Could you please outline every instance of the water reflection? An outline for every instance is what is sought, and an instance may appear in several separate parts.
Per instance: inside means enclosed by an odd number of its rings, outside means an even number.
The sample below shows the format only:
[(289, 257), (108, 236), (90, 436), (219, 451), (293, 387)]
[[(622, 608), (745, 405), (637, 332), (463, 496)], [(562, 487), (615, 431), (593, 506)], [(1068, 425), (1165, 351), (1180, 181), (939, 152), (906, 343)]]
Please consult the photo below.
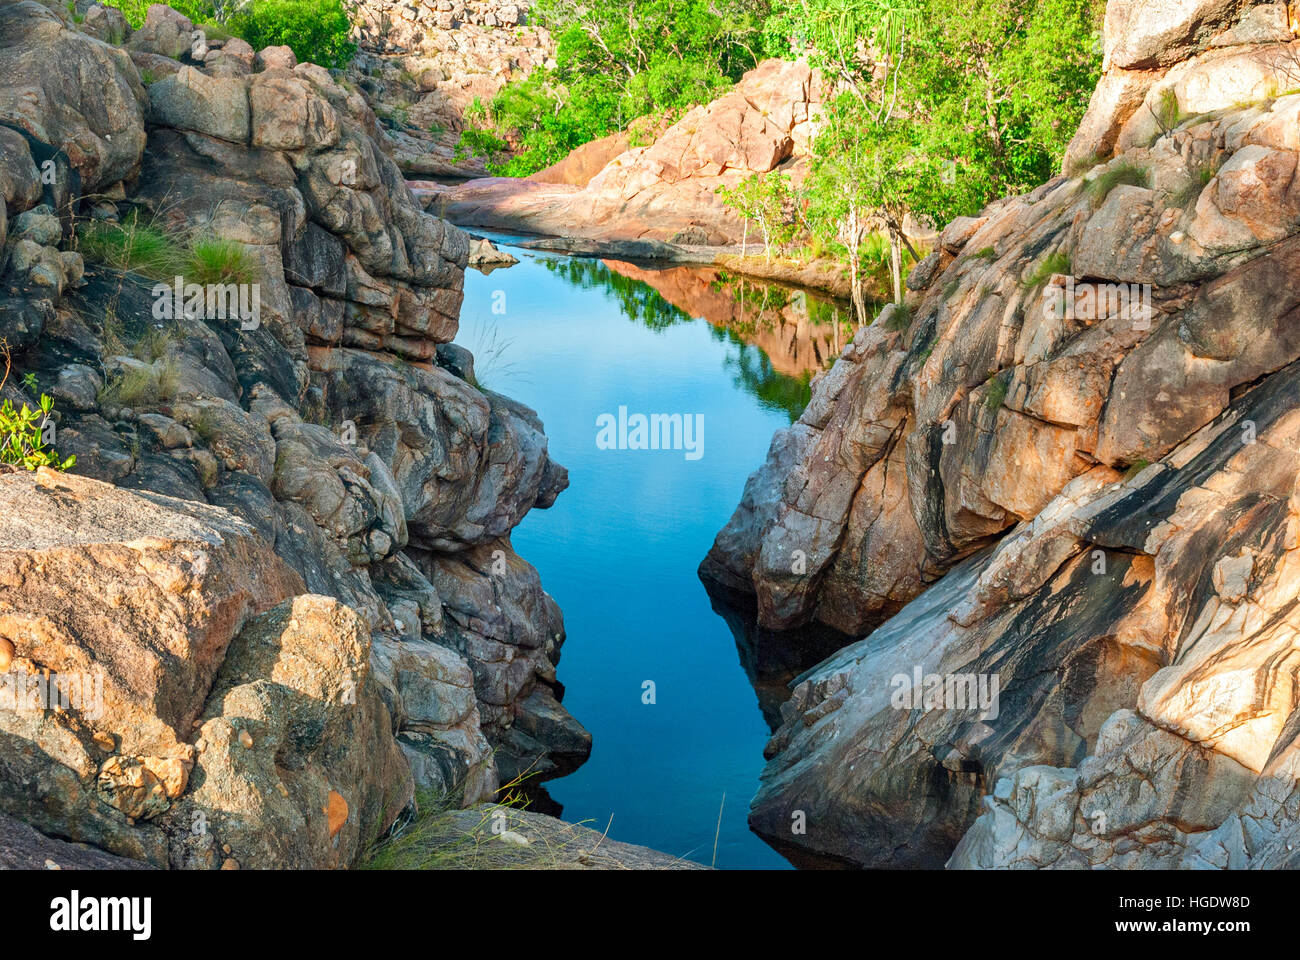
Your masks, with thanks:
[(541, 264), (580, 289), (600, 289), (611, 293), (625, 316), (651, 329), (660, 330), (701, 319), (710, 325), (715, 339), (735, 346), (724, 363), (736, 385), (757, 399), (764, 407), (783, 411), (792, 423), (809, 403), (811, 376), (830, 366), (852, 334), (851, 311), (837, 302), (798, 290), (729, 274), (717, 268), (689, 266), (652, 267), (622, 261), (543, 256)]

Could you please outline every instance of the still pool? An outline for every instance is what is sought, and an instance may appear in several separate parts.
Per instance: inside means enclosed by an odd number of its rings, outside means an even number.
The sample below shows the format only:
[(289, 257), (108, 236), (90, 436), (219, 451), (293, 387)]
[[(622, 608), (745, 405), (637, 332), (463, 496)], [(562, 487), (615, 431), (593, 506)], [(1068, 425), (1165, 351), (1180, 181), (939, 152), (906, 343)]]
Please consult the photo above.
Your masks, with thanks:
[[(516, 551), (534, 565), (564, 612), (567, 636), (559, 669), (567, 709), (591, 731), (595, 743), (590, 760), (577, 772), (545, 785), (567, 820), (584, 823), (615, 838), (711, 864), (724, 868), (785, 868), (788, 863), (747, 828), (747, 806), (757, 788), (768, 731), (727, 624), (715, 613), (695, 570), (739, 500), (748, 474), (763, 461), (773, 432), (788, 425), (807, 401), (809, 376), (836, 353), (845, 333), (837, 310), (802, 293), (742, 283), (711, 270), (680, 268), (662, 271), (504, 247), (522, 262), (486, 275), (469, 270), (458, 342), (475, 352), (479, 381), (534, 408), (545, 423), (552, 456), (570, 471), (571, 485), (550, 510), (531, 512), (512, 535)], [(602, 449), (597, 443), (598, 417), (618, 418), (622, 406), (626, 415), (677, 414), (702, 428), (694, 450)]]

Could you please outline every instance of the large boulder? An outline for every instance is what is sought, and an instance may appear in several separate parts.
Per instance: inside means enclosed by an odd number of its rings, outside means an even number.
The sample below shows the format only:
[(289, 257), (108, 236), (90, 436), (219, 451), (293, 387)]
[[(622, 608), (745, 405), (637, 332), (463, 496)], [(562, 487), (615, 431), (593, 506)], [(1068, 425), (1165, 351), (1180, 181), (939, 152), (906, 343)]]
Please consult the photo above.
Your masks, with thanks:
[(1064, 170), (1076, 172), (1132, 147), (1149, 144), (1169, 127), (1177, 127), (1190, 116), (1263, 100), (1294, 88), (1300, 77), (1300, 63), (1295, 42), (1297, 35), (1292, 5), (1274, 0), (1244, 3), (1233, 0), (1110, 0), (1106, 9), (1103, 74), (1079, 128), (1065, 153)]
[(302, 582), (247, 525), (218, 508), (146, 493), (132, 493), (90, 479), (44, 470), (0, 476), (0, 583), (0, 631), (11, 659), (8, 680), (25, 685), (46, 672), (67, 681), (71, 703), (63, 710), (0, 710), (0, 740), (5, 741), (3, 810), (46, 832), (93, 844), (121, 855), (166, 863), (166, 838), (151, 821), (184, 793), (195, 759), (194, 728), (231, 643), (254, 614), (303, 590)]
[(136, 169), (145, 143), (145, 96), (134, 67), (126, 53), (69, 27), (45, 6), (27, 0), (0, 5), (0, 122), (20, 128), (39, 140), (63, 150), (79, 175), (84, 192), (96, 192), (121, 180)]
[(233, 643), (197, 723), (195, 787), (167, 816), (176, 833), (171, 852), (173, 867), (227, 867), (317, 869), (353, 866), (413, 799), (411, 772), (392, 734), (390, 718), (372, 678), (370, 637), (364, 622), (353, 610), (328, 597), (301, 595), (251, 621)]
[[(801, 174), (815, 130), (823, 92), (821, 78), (805, 63), (767, 60), (745, 75), (733, 89), (711, 103), (693, 108), (649, 145), (620, 152), (592, 175), (552, 170), (535, 179), (487, 178), (431, 193), (432, 201), (452, 222), (545, 234), (606, 240), (647, 239), (685, 243), (740, 243), (744, 230), (740, 217), (723, 205), (716, 189), (777, 168)], [(579, 170), (586, 165), (585, 153), (573, 163)], [(607, 145), (584, 148), (600, 155)]]

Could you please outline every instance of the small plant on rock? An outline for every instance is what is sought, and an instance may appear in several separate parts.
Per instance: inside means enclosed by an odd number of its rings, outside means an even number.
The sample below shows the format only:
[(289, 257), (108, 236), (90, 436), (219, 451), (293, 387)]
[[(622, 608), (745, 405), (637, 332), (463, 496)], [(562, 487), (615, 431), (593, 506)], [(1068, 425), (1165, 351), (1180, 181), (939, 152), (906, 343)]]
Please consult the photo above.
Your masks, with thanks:
[(185, 258), (182, 245), (156, 222), (144, 220), (134, 211), (120, 222), (95, 220), (79, 229), (77, 237), (78, 250), (88, 259), (118, 270), (137, 272), (155, 279), (168, 279), (180, 273)]
[(239, 243), (221, 237), (209, 237), (195, 240), (190, 249), (186, 274), (187, 279), (197, 284), (235, 284), (250, 283), (254, 281), (256, 273), (246, 247)]
[(1129, 162), (1125, 161), (1114, 166), (1086, 184), (1085, 193), (1096, 206), (1101, 206), (1112, 190), (1121, 185), (1139, 186), (1145, 188), (1150, 186), (1150, 175), (1148, 169)]
[(1069, 274), (1071, 270), (1071, 259), (1066, 252), (1058, 250), (1043, 259), (1024, 282), (1029, 291), (1041, 286), (1052, 276), (1058, 274)]
[(58, 470), (67, 470), (76, 463), (75, 455), (62, 459), (53, 448), (46, 445), (46, 430), (52, 423), (53, 398), (42, 393), (37, 409), (33, 409), (23, 402), (21, 409), (15, 409), (12, 401), (6, 398), (0, 406), (0, 463), (35, 470), (40, 467), (48, 467)]

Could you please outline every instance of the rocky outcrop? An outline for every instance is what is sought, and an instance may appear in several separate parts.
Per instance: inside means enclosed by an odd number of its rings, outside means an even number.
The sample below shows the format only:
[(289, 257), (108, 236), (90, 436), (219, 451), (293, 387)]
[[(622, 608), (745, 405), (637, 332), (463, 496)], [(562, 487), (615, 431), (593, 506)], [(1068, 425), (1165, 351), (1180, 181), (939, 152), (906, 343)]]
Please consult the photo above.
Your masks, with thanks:
[[(819, 626), (861, 638), (797, 677), (772, 740), (750, 823), (783, 849), (865, 865), (1042, 866), (1271, 866), (1287, 862), (1295, 705), (1288, 659), (1296, 600), (1297, 364), (1295, 269), (1300, 205), (1293, 188), (1299, 94), (1273, 96), (1182, 120), (1154, 138), (1122, 142), (1115, 159), (948, 224), (926, 269), (913, 274), (906, 311), (889, 311), (859, 333), (815, 389), (801, 421), (780, 434), (700, 570), (709, 583), (752, 597), (756, 626), (807, 667), (822, 654), (803, 638)], [(1132, 69), (1162, 70), (1242, 19), (1203, 12), (1142, 47), (1138, 30), (1112, 33), (1131, 4), (1111, 2), (1108, 50), (1130, 49)]]
[(1076, 171), (1136, 146), (1145, 146), (1188, 118), (1281, 94), (1300, 86), (1300, 17), (1294, 3), (1277, 0), (1199, 0), (1177, 4), (1153, 0), (1111, 0), (1106, 9), (1103, 74), (1091, 100), (1090, 107), (1066, 153), (1065, 169)]
[[(219, 866), (228, 858), (249, 866), (347, 867), (396, 818), (412, 797), (411, 775), (393, 739), (388, 714), (370, 676), (368, 632), (357, 614), (330, 598), (302, 596), (303, 582), (248, 526), (221, 509), (43, 470), (2, 476), (0, 633), (8, 662), (0, 723), (6, 761), (0, 769), (0, 802), (7, 812), (46, 832), (163, 866)], [(351, 815), (334, 831), (322, 811), (332, 793), (342, 797)], [(255, 615), (286, 597), (294, 597), (260, 618)]]
[[(5, 540), (14, 567), (0, 607), (15, 623), (11, 655), (34, 668), (103, 666), (110, 716), (102, 729), (72, 719), (20, 717), (6, 734), (23, 763), (0, 768), (41, 789), (1, 790), (0, 808), (42, 831), (164, 866), (349, 866), (401, 810), (417, 786), (465, 803), (493, 795), (503, 771), (551, 775), (585, 760), (591, 738), (560, 705), (555, 669), (564, 635), (561, 615), (532, 568), (509, 548), (509, 533), (530, 509), (548, 507), (568, 483), (532, 410), (476, 386), (470, 354), (454, 345), (469, 238), (419, 207), (386, 149), (371, 106), (360, 93), (278, 47), (256, 53), (235, 39), (179, 48), (194, 25), (166, 7), (151, 7), (144, 29), (119, 33), (104, 12), (81, 22), (29, 1), (0, 4), (0, 183), (3, 187), (0, 329), (13, 369), (0, 391), (19, 405), (53, 397), (60, 454), (77, 454), (76, 477), (0, 479), (25, 510), (101, 531), (83, 543), (70, 528), (54, 542), (28, 521)], [(211, 281), (257, 291), (254, 313), (213, 310)], [(174, 271), (183, 283), (209, 284), (206, 300), (182, 310), (173, 300)], [(87, 551), (119, 558), (91, 579), (69, 572)], [(127, 238), (140, 229), (160, 238), (159, 260), (144, 258)], [(73, 629), (71, 609), (103, 610)], [(208, 833), (193, 833), (186, 818), (205, 820)]]
[[(708, 869), (695, 862), (639, 846), (611, 840), (603, 833), (584, 825), (572, 824), (526, 809), (496, 805), (484, 805), (474, 810), (451, 811), (417, 827), (423, 855), (441, 868), (458, 869), (633, 870), (699, 870)], [(400, 849), (400, 836), (393, 846)]]
[(25, 824), (0, 813), (0, 870), (49, 870), (56, 869), (101, 870), (130, 870), (147, 869), (147, 865), (137, 861), (116, 857), (85, 845), (69, 843), (46, 837)]
[(398, 3), (387, 0), (363, 0), (351, 9), (361, 50), (348, 75), (373, 104), (384, 128), (384, 139), (398, 165), (411, 177), (481, 178), (486, 172), (482, 158), (457, 149), (467, 115), (476, 102), (486, 107), (507, 83), (524, 78), (536, 68), (555, 68), (555, 42), (547, 28), (529, 23), (529, 3), (494, 0), (422, 0), (418, 3)]
[(735, 185), (750, 175), (780, 169), (798, 175), (812, 139), (822, 94), (820, 81), (806, 63), (767, 60), (748, 73), (732, 90), (711, 103), (693, 108), (648, 146), (632, 148), (614, 158), (580, 188), (571, 177), (547, 177), (545, 182), (528, 179), (487, 178), (432, 193), (431, 204), (454, 223), (550, 235), (608, 240), (646, 239), (698, 245), (740, 244), (745, 228), (739, 216), (723, 205), (716, 188)]

